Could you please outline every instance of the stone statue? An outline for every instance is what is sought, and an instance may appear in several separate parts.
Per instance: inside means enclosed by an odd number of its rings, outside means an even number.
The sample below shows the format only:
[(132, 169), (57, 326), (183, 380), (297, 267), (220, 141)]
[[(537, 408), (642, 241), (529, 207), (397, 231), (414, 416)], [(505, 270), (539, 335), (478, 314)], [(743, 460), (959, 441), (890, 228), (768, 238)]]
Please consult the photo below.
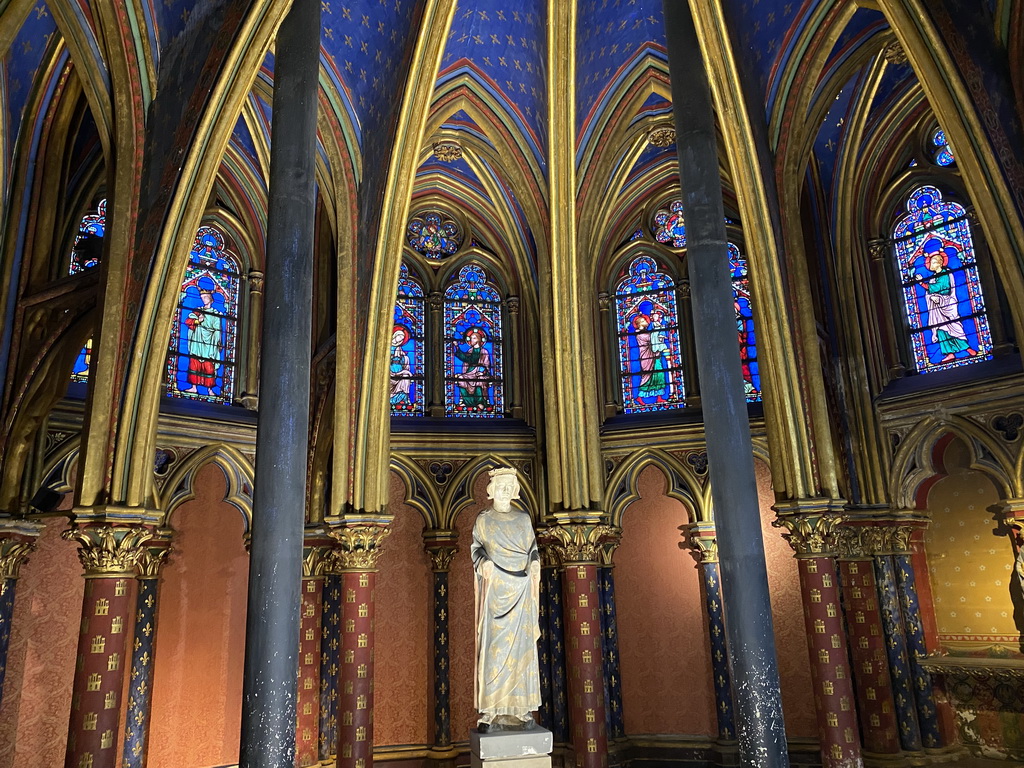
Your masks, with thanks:
[(512, 501), (519, 498), (520, 485), (514, 468), (502, 467), (491, 471), (487, 494), (493, 505), (479, 514), (474, 526), (471, 553), (476, 579), (476, 660), (474, 702), (479, 715), (478, 731), (528, 729), (535, 726), (532, 714), (541, 704), (537, 642), (539, 635), (539, 590), (540, 568), (539, 554), (530, 515), (512, 507)]

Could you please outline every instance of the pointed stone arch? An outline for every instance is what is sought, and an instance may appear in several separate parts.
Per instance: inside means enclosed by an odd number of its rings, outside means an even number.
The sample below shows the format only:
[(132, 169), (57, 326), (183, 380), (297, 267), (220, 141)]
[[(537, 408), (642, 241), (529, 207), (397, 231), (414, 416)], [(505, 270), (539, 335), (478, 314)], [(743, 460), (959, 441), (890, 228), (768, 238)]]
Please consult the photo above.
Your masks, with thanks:
[(665, 478), (667, 486), (666, 494), (684, 505), (690, 516), (690, 523), (710, 520), (710, 492), (707, 486), (692, 469), (686, 466), (683, 461), (661, 449), (653, 448), (644, 448), (628, 456), (615, 470), (607, 481), (605, 495), (607, 507), (607, 515), (611, 525), (621, 527), (626, 508), (641, 497), (639, 491), (639, 476), (649, 466), (656, 466)]
[(476, 457), (461, 467), (450, 480), (443, 501), (444, 516), (439, 527), (453, 529), (460, 513), (476, 501), (473, 496), (473, 488), (478, 478), (485, 472), (500, 466), (512, 466), (518, 468), (522, 499), (520, 504), (536, 523), (542, 518), (544, 511), (540, 508), (532, 479), (523, 472), (517, 461), (495, 453), (488, 453)]
[(195, 481), (200, 470), (210, 463), (222, 469), (227, 485), (227, 492), (223, 500), (238, 510), (243, 517), (245, 535), (250, 532), (252, 520), (252, 498), (254, 483), (254, 469), (249, 460), (234, 448), (225, 444), (214, 444), (203, 448), (191, 454), (177, 467), (173, 469), (164, 487), (160, 507), (164, 514), (163, 526), (171, 527), (174, 512), (183, 504), (196, 498)]

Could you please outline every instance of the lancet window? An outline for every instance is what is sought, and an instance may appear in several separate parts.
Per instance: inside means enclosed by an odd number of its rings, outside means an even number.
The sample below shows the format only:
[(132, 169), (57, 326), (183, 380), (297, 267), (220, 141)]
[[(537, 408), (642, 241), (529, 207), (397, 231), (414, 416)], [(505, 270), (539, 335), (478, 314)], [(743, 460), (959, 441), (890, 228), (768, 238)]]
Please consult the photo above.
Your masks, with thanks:
[(945, 201), (937, 187), (926, 185), (914, 190), (906, 199), (906, 213), (896, 223), (892, 232), (896, 269), (915, 367), (918, 372), (927, 373), (954, 368), (990, 358), (993, 346), (967, 213), (964, 207), (956, 202)]
[(412, 276), (404, 263), (401, 267), (394, 317), (390, 354), (390, 405), (392, 414), (402, 416), (420, 416), (424, 414), (425, 395), (424, 338), (425, 327), (424, 318), (424, 293), (421, 283)]
[(171, 396), (214, 403), (231, 404), (236, 378), (236, 355), (240, 282), (238, 261), (226, 249), (222, 232), (210, 226), (201, 226), (197, 232), (181, 287), (172, 332), (167, 364), (166, 393)]
[(761, 387), (759, 369), (757, 339), (754, 324), (752, 303), (747, 264), (738, 247), (732, 243), (728, 243), (728, 247), (738, 336), (746, 402), (761, 402)]
[[(72, 249), (69, 266), (69, 274), (75, 275), (98, 266), (102, 249), (102, 241), (105, 233), (107, 200), (99, 200), (96, 211), (86, 214), (81, 220)], [(93, 339), (89, 339), (78, 354), (71, 373), (71, 382), (88, 383)]]
[(503, 349), (501, 295), (482, 266), (472, 263), (462, 267), (444, 292), (444, 363), (445, 415), (459, 417), (501, 417), (504, 413)]

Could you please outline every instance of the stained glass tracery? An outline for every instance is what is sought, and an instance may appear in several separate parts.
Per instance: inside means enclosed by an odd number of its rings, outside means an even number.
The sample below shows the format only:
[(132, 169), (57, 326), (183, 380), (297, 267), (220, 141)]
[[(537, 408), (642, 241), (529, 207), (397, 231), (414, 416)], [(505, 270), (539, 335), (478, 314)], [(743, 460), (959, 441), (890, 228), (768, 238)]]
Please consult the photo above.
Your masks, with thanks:
[(670, 202), (668, 206), (660, 209), (654, 214), (653, 227), (655, 238), (658, 242), (664, 243), (676, 248), (682, 248), (686, 246), (686, 232), (683, 214), (683, 205), (681, 199), (675, 199)]
[(939, 128), (932, 133), (933, 159), (936, 164), (945, 167), (955, 164), (955, 157), (943, 129)]
[(407, 241), (412, 248), (429, 259), (441, 259), (457, 252), (463, 241), (462, 229), (458, 223), (451, 217), (436, 211), (432, 211), (413, 217), (407, 226)]
[(754, 324), (747, 264), (738, 247), (732, 243), (728, 243), (732, 284), (745, 394), (747, 402), (760, 402), (762, 398), (759, 371), (757, 340)]
[(234, 389), (237, 323), (240, 278), (236, 261), (225, 249), (223, 235), (213, 227), (201, 226), (197, 233), (181, 287), (167, 363), (167, 395), (208, 402), (230, 404)]
[(464, 417), (501, 417), (504, 410), (501, 296), (480, 265), (470, 264), (460, 269), (457, 277), (444, 292), (444, 351), (445, 415)]
[(420, 284), (409, 272), (407, 266), (402, 264), (394, 313), (394, 319), (390, 353), (390, 406), (392, 415), (409, 416), (419, 416), (424, 414), (424, 294)]
[(941, 193), (934, 186), (922, 186), (911, 193), (906, 202), (907, 214), (900, 218), (893, 231), (894, 248), (916, 370), (923, 373), (944, 370), (991, 358), (992, 342), (968, 219), (964, 207), (954, 202), (943, 201)]
[(624, 413), (639, 413), (683, 407), (685, 399), (674, 280), (660, 271), (657, 262), (644, 254), (635, 258), (629, 263), (616, 287), (615, 300), (620, 373)]

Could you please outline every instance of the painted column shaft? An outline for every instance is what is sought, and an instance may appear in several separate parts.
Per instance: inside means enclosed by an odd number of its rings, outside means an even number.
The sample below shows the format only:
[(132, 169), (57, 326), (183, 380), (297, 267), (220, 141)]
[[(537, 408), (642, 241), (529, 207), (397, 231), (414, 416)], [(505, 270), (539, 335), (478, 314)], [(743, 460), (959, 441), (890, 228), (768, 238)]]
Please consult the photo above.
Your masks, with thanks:
[(146, 754), (151, 716), (152, 684), (156, 630), (158, 577), (154, 575), (143, 578), (139, 578), (131, 661), (125, 733), (122, 762), (123, 768), (143, 768), (146, 764)]
[(923, 746), (927, 748), (939, 748), (943, 743), (930, 674), (921, 667), (920, 660), (928, 654), (922, 622), (914, 568), (910, 552), (893, 555), (899, 601), (903, 615), (916, 708)]
[(811, 664), (812, 683), (814, 687), (820, 749), (824, 768), (843, 768), (862, 764), (852, 679), (847, 665), (848, 657), (836, 573), (835, 559), (831, 557), (797, 556)]
[(450, 665), (449, 642), (449, 599), (448, 594), (449, 570), (434, 570), (433, 575), (434, 588), (433, 593), (433, 660), (434, 728), (434, 747), (447, 749), (451, 747)]
[(737, 695), (735, 702), (741, 760), (761, 768), (782, 768), (789, 765), (776, 656), (748, 415), (736, 336), (735, 313), (726, 239), (716, 128), (710, 90), (699, 43), (687, 3), (664, 0), (664, 10), (684, 211), (687, 228), (689, 270), (699, 373), (704, 383), (701, 388), (711, 487), (717, 530), (731, 664)]
[(127, 630), (134, 601), (134, 574), (125, 572), (115, 574), (87, 575), (73, 688), (71, 716), (65, 768), (115, 768), (118, 762), (120, 742), (117, 738), (124, 673)]
[(333, 762), (337, 745), (337, 715), (338, 687), (341, 658), (341, 576), (331, 573), (326, 576), (323, 594), (322, 623), (321, 631), (319, 724), (318, 729), (318, 754), (321, 764)]
[(563, 571), (564, 614), (571, 731), (571, 739), (578, 768), (607, 768), (608, 750), (603, 683), (600, 607), (600, 593), (598, 587), (598, 567), (596, 563), (567, 564)]
[(699, 566), (702, 574), (708, 623), (713, 681), (716, 704), (716, 713), (719, 739), (725, 741), (735, 740), (736, 736), (731, 679), (729, 670), (719, 569), (717, 561), (703, 561)]
[(565, 648), (564, 617), (562, 590), (562, 584), (557, 567), (543, 567), (542, 578), (547, 584), (547, 627), (549, 639), (550, 660), (552, 723), (550, 727), (555, 743), (569, 743), (569, 729), (566, 657)]
[(886, 652), (886, 642), (878, 604), (877, 589), (871, 559), (856, 560), (841, 560), (842, 583), (855, 686), (865, 751), (880, 755), (892, 755), (900, 752), (899, 730), (894, 705), (892, 684)]
[(321, 658), (320, 650), (324, 580), (321, 575), (302, 579), (299, 663), (298, 712), (296, 730), (296, 765), (301, 767), (315, 765), (319, 762), (318, 742), (319, 738), (320, 683), (319, 679)]
[(551, 635), (549, 625), (550, 600), (547, 575), (543, 567), (539, 584), (539, 599), (540, 603), (538, 612), (540, 624), (540, 635), (538, 641), (538, 650), (539, 672), (542, 697), (542, 703), (538, 713), (538, 721), (541, 726), (553, 731), (553, 720), (551, 662)]
[(15, 578), (2, 578), (0, 582), (0, 702), (2, 702), (3, 689), (10, 639), (17, 581)]
[(339, 715), (337, 761), (338, 768), (369, 768), (372, 764), (373, 739), (374, 609), (374, 590), (376, 571), (346, 571), (341, 574), (342, 588), (341, 621), (342, 625), (342, 657), (338, 711)]
[(622, 696), (614, 580), (614, 568), (607, 564), (600, 569), (601, 609), (602, 636), (606, 703), (606, 721), (609, 739), (616, 739), (625, 736), (622, 706)]
[(295, 0), (276, 36), (275, 80), (269, 191), (266, 273), (272, 277), (266, 284), (260, 377), (256, 461), (259, 468), (255, 482), (251, 540), (240, 756), (240, 768), (291, 768), (294, 762), (297, 707), (296, 684), (305, 511), (310, 388), (312, 279), (315, 203), (314, 185), (321, 3), (317, 0)]
[(894, 700), (902, 749), (910, 751), (922, 751), (921, 731), (918, 722), (906, 641), (897, 592), (895, 573), (891, 554), (876, 555), (874, 559), (882, 622), (886, 638), (886, 648), (892, 683)]

